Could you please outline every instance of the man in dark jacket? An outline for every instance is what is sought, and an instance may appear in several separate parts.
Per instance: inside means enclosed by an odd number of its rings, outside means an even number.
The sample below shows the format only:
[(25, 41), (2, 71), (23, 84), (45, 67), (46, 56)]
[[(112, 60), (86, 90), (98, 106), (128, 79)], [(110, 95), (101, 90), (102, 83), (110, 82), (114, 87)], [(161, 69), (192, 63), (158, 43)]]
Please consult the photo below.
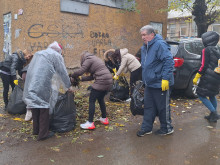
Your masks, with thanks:
[(5, 59), (1, 64), (2, 65), (0, 69), (0, 74), (3, 84), (3, 96), (5, 105), (5, 109), (8, 103), (8, 99), (9, 85), (11, 85), (12, 89), (13, 90), (15, 86), (14, 81), (14, 80), (18, 79), (16, 77), (16, 70), (17, 72), (17, 69), (19, 74), (23, 67), (26, 62), (26, 58), (27, 58), (21, 50), (18, 50), (11, 55), (7, 55)]
[[(203, 103), (210, 111), (211, 113), (207, 116), (204, 118), (211, 122), (216, 122), (219, 118), (218, 114), (217, 113), (217, 101), (215, 96), (219, 93), (220, 83), (220, 74), (214, 71), (217, 66), (218, 68), (218, 61), (220, 58), (220, 52), (217, 46), (216, 46), (219, 41), (219, 34), (215, 32), (211, 31), (207, 32), (202, 35), (202, 41), (205, 47), (202, 52), (202, 61), (201, 66), (198, 72), (193, 80), (193, 82), (196, 86), (198, 82), (198, 87), (196, 92), (199, 98)], [(199, 84), (198, 79), (200, 79)], [(206, 98), (209, 97), (209, 99)]]
[(95, 111), (95, 104), (96, 100), (98, 100), (100, 107), (101, 112), (103, 116), (99, 119), (102, 124), (107, 125), (109, 124), (108, 118), (106, 116), (106, 108), (105, 104), (104, 97), (109, 90), (111, 89), (113, 81), (112, 76), (112, 75), (105, 65), (105, 64), (101, 59), (94, 55), (89, 53), (90, 52), (83, 52), (81, 55), (81, 68), (80, 68), (74, 72), (71, 76), (72, 78), (76, 78), (84, 74), (85, 73), (90, 73), (90, 76), (85, 76), (81, 78), (81, 81), (86, 81), (95, 80), (93, 84), (90, 86), (92, 87), (89, 100), (89, 119), (86, 123), (82, 124), (79, 126), (83, 129), (95, 129), (95, 126), (93, 120), (94, 115)]
[(141, 48), (141, 54), (142, 76), (143, 82), (145, 83), (144, 102), (144, 113), (143, 122), (141, 128), (141, 130), (137, 132), (137, 136), (141, 137), (147, 134), (151, 134), (152, 132), (153, 124), (156, 116), (159, 115), (160, 125), (160, 129), (155, 133), (161, 135), (166, 135), (171, 134), (174, 132), (173, 128), (171, 124), (170, 109), (169, 102), (170, 98), (170, 94), (169, 87), (174, 84), (174, 79), (173, 74), (174, 62), (173, 58), (170, 52), (169, 45), (164, 41), (160, 35), (156, 34), (152, 26), (146, 25), (140, 29), (141, 36), (144, 42), (143, 46)]

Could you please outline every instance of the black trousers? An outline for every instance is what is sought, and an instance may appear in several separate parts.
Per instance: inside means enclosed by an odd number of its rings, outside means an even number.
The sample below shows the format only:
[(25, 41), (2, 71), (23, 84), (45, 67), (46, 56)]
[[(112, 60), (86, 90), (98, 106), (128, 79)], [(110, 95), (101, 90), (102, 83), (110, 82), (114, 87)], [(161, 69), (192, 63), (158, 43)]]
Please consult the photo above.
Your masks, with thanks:
[(142, 80), (142, 69), (140, 66), (139, 68), (132, 72), (131, 71), (130, 78), (130, 97), (132, 95), (134, 88), (135, 85), (138, 80)]
[(152, 131), (154, 121), (156, 116), (158, 116), (160, 121), (160, 129), (165, 132), (169, 132), (173, 129), (171, 117), (170, 106), (170, 92), (169, 90), (165, 91), (162, 91), (161, 88), (155, 88), (145, 87), (144, 96), (144, 113), (143, 122), (141, 128), (142, 130), (147, 131)]
[(102, 114), (102, 118), (106, 118), (106, 107), (105, 103), (104, 98), (107, 92), (108, 91), (100, 91), (93, 89), (92, 89), (90, 94), (89, 101), (89, 122), (93, 122), (94, 115), (95, 111), (95, 103), (97, 99), (100, 106), (100, 109)]
[(9, 89), (9, 85), (11, 86), (12, 90), (14, 89), (15, 85), (13, 81), (13, 77), (10, 75), (8, 75), (1, 73), (0, 74), (2, 80), (3, 86), (3, 97), (5, 105), (6, 107), (8, 103), (8, 95)]
[(38, 135), (38, 140), (40, 140), (47, 137), (49, 133), (49, 107), (48, 109), (46, 108), (33, 108), (35, 109), (30, 109), (32, 110), (33, 124), (33, 135)]

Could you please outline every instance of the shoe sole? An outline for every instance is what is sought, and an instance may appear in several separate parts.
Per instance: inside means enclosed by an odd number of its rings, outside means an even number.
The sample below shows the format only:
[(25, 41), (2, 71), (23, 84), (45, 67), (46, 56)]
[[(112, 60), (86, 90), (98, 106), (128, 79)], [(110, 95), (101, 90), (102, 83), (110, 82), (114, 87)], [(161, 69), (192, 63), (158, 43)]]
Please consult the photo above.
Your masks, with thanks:
[(84, 128), (80, 126), (81, 129), (92, 130), (96, 128), (94, 127), (92, 127)]
[(152, 134), (152, 130), (151, 132), (148, 132), (142, 135), (136, 135), (139, 137), (143, 137), (143, 136)]
[(104, 123), (100, 121), (103, 125), (109, 125), (109, 123)]
[(166, 134), (167, 135), (169, 135), (174, 133), (174, 130), (171, 131)]
[(165, 134), (159, 134), (157, 135), (163, 136), (170, 135), (174, 133), (174, 130), (171, 131)]

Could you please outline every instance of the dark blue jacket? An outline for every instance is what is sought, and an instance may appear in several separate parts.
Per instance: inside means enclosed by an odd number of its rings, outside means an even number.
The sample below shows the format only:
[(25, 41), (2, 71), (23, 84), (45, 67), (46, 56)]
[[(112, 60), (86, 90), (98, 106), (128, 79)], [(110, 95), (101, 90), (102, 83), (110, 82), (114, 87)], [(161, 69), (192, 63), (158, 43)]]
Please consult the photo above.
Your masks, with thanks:
[(161, 83), (162, 79), (164, 80), (168, 80), (170, 86), (174, 84), (173, 70), (174, 68), (174, 62), (173, 58), (171, 54), (169, 45), (163, 40), (161, 36), (157, 34), (153, 40), (149, 41), (147, 45), (144, 44), (141, 48), (141, 56), (142, 74), (142, 78), (145, 83), (148, 87), (157, 88), (161, 88)]

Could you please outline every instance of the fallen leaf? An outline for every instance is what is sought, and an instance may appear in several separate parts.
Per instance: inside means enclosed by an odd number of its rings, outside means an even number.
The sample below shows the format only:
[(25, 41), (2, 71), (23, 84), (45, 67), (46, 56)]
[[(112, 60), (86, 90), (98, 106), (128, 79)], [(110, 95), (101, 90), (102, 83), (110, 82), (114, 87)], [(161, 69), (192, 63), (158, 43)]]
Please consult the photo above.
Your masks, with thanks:
[(207, 126), (207, 128), (213, 129), (213, 126)]
[(213, 158), (218, 159), (218, 156), (213, 156)]
[(78, 138), (73, 138), (71, 142), (71, 143), (75, 143), (76, 142)]
[(59, 147), (51, 147), (52, 150), (58, 152), (60, 151)]
[(54, 163), (55, 161), (52, 159), (49, 160)]
[(190, 162), (186, 160), (185, 159), (184, 164), (188, 164), (186, 165), (190, 164)]
[(84, 152), (82, 153), (88, 153), (92, 151), (90, 149), (86, 149), (82, 151)]
[(103, 155), (100, 155), (96, 157), (100, 158), (103, 158), (105, 156)]
[(147, 158), (152, 159), (156, 159), (156, 155), (152, 154), (148, 154), (147, 157)]
[(181, 131), (184, 129), (180, 128), (178, 129)]
[(108, 147), (105, 148), (107, 149), (105, 150), (110, 151), (110, 148)]
[(18, 121), (24, 121), (24, 119), (20, 118), (13, 118), (13, 120)]

